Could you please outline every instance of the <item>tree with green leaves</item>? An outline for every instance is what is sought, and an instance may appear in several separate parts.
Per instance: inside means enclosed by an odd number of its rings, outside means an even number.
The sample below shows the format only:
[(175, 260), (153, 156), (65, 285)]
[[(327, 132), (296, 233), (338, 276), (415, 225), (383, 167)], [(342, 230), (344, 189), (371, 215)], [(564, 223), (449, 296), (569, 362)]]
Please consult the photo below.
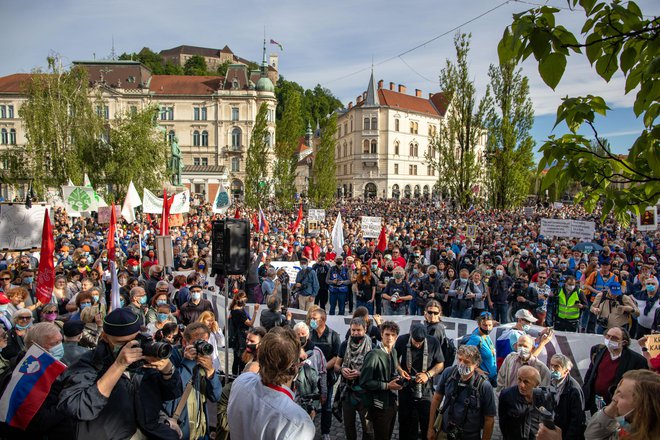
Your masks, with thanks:
[(299, 157), (298, 150), (300, 138), (304, 133), (304, 123), (301, 113), (301, 95), (294, 92), (289, 95), (284, 105), (284, 110), (282, 118), (278, 125), (277, 139), (275, 149), (275, 154), (276, 160), (273, 175), (275, 196), (280, 207), (287, 208), (293, 206), (296, 190), (295, 183), (297, 162)]
[[(119, 115), (110, 123), (108, 140), (95, 156), (94, 170), (98, 170), (104, 178), (104, 182), (113, 186), (119, 195), (125, 194), (132, 180), (139, 192), (143, 188), (160, 188), (168, 178), (166, 171), (170, 151), (170, 147), (163, 129), (159, 129), (155, 123), (155, 116), (159, 110), (157, 106), (151, 106), (136, 112), (127, 112)], [(94, 181), (94, 173), (90, 173), (90, 179)]]
[(268, 107), (266, 103), (262, 103), (259, 109), (251, 135), (250, 142), (247, 153), (246, 164), (245, 193), (245, 202), (248, 207), (255, 209), (262, 205), (268, 200), (270, 193), (270, 184), (268, 176), (268, 167), (270, 155), (269, 147), (268, 143), (267, 120)]
[(312, 90), (304, 88), (295, 82), (285, 80), (283, 76), (280, 76), (276, 85), (275, 91), (278, 104), (276, 111), (276, 120), (279, 121), (283, 118), (284, 104), (291, 93), (298, 93), (301, 97), (302, 101), (301, 108), (303, 121), (309, 121), (313, 124), (317, 121), (321, 124), (327, 121), (328, 115), (332, 113), (337, 109), (343, 107), (341, 101), (336, 98), (329, 89), (323, 87), (318, 85)]
[(439, 174), (437, 187), (444, 194), (448, 194), (460, 206), (466, 208), (474, 201), (474, 187), (481, 182), (483, 165), (478, 161), (478, 151), (479, 141), (486, 129), (486, 116), (492, 103), (487, 93), (478, 103), (475, 85), (470, 75), (468, 59), (470, 40), (470, 35), (457, 33), (454, 39), (456, 54), (456, 62), (448, 60), (440, 75), (440, 87), (448, 101), (449, 106), (439, 132), (430, 143), (429, 148), (425, 154), (426, 163)]
[[(613, 213), (619, 222), (626, 224), (630, 221), (628, 210), (638, 214), (648, 205), (655, 205), (660, 198), (660, 128), (656, 123), (660, 105), (660, 94), (658, 66), (658, 51), (660, 44), (660, 18), (646, 16), (635, 2), (584, 0), (567, 0), (570, 7), (581, 7), (585, 15), (580, 40), (563, 26), (555, 22), (559, 9), (545, 6), (514, 15), (513, 23), (506, 28), (498, 47), (500, 63), (521, 62), (533, 55), (541, 77), (546, 84), (554, 90), (564, 74), (568, 56), (586, 56), (598, 76), (608, 81), (619, 71), (625, 78), (624, 95), (636, 91), (633, 113), (643, 120), (644, 128), (626, 155), (614, 154), (610, 148), (599, 140), (599, 133), (595, 118), (596, 114), (606, 116), (609, 108), (603, 97), (590, 95), (564, 98), (557, 111), (555, 127), (564, 121), (570, 132), (560, 137), (552, 136), (541, 147), (543, 157), (539, 164), (539, 170), (549, 167), (543, 183), (546, 187), (555, 182), (563, 189), (573, 180), (579, 181), (583, 189), (576, 195), (576, 202), (583, 202), (586, 209), (592, 211), (599, 203), (603, 203), (602, 216)], [(591, 136), (578, 134), (579, 128), (587, 126)], [(594, 139), (600, 149), (592, 148), (591, 143)]]
[(335, 148), (336, 142), (335, 137), (337, 129), (337, 118), (336, 113), (332, 115), (325, 124), (321, 132), (320, 142), (315, 154), (310, 181), (309, 194), (314, 206), (328, 208), (333, 205), (336, 192), (336, 179)]
[(206, 61), (202, 56), (198, 55), (194, 55), (187, 59), (183, 68), (185, 75), (189, 75), (202, 76), (208, 75), (208, 69)]
[(24, 92), (27, 99), (18, 112), (24, 124), (27, 140), (24, 151), (17, 151), (10, 154), (23, 157), (21, 161), (19, 157), (13, 157), (13, 163), (18, 166), (10, 170), (10, 180), (28, 176), (32, 178), (34, 191), (40, 195), (44, 194), (47, 187), (64, 185), (69, 180), (82, 181), (83, 175), (89, 168), (89, 162), (95, 155), (101, 139), (103, 120), (97, 113), (90, 98), (89, 80), (86, 71), (79, 66), (63, 72), (57, 66), (60, 62), (51, 56), (48, 60), (49, 73), (36, 71), (24, 85)]
[(488, 163), (486, 181), (491, 206), (498, 209), (510, 209), (521, 205), (529, 194), (534, 164), (533, 151), (535, 144), (530, 132), (534, 121), (533, 107), (529, 94), (528, 78), (521, 75), (512, 62), (499, 66), (491, 65), (489, 69), (490, 87), (495, 104), (486, 119), (488, 132), (486, 151)]

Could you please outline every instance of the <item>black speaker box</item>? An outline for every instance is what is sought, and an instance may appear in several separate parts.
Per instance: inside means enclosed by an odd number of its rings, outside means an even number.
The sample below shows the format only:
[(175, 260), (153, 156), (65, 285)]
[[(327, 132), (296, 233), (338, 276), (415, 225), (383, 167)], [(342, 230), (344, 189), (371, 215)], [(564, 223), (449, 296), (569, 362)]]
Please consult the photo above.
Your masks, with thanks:
[(244, 275), (248, 272), (250, 260), (250, 226), (248, 220), (238, 219), (228, 219), (224, 220), (213, 222), (212, 232), (213, 248), (212, 267), (216, 273), (224, 275)]

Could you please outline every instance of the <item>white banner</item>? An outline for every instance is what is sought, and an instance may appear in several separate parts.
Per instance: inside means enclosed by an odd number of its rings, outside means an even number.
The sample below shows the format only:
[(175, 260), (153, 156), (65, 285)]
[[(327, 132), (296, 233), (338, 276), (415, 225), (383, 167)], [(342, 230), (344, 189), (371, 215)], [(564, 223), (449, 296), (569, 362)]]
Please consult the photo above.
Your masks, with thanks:
[[(41, 247), (42, 234), (45, 212), (51, 206), (34, 204), (29, 210), (23, 203), (9, 204), (3, 204), (0, 204), (0, 249), (7, 250), (27, 250)], [(54, 215), (50, 213), (51, 224), (54, 220)]]
[(309, 209), (308, 212), (308, 220), (325, 221), (325, 210), (323, 209)]
[(577, 238), (589, 241), (591, 241), (594, 239), (595, 227), (595, 222), (591, 221), (587, 221), (571, 220), (571, 236)]
[(584, 221), (565, 219), (553, 219), (543, 218), (541, 222), (540, 234), (546, 237), (565, 237), (582, 239), (591, 241), (594, 237), (595, 229), (595, 222), (591, 221)]
[(190, 193), (188, 189), (183, 192), (179, 193), (175, 195), (170, 210), (170, 215), (177, 214), (188, 214), (190, 210)]
[(151, 214), (162, 214), (163, 203), (161, 198), (159, 198), (146, 188), (144, 188), (143, 197), (143, 212)]
[(381, 230), (381, 217), (373, 217), (361, 216), (361, 224), (362, 234), (364, 238), (378, 238)]

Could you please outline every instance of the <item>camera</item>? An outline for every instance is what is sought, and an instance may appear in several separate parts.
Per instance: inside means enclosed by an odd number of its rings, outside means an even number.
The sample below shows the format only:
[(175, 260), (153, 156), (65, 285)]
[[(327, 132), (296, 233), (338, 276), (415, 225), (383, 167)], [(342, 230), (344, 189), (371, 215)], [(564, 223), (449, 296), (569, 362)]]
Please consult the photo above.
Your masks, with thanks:
[(451, 422), (449, 422), (448, 425), (446, 432), (446, 436), (448, 440), (461, 440), (463, 437), (463, 429), (462, 427)]
[(208, 356), (212, 354), (213, 352), (213, 347), (211, 344), (204, 340), (201, 339), (196, 341), (193, 345), (194, 348), (199, 356)]
[(148, 334), (143, 333), (139, 333), (135, 339), (140, 343), (140, 347), (142, 350), (144, 356), (161, 359), (165, 359), (169, 358), (172, 352), (172, 347), (169, 343), (163, 342), (158, 342), (154, 341), (153, 337)]
[(601, 327), (606, 328), (608, 327), (609, 318), (607, 317), (597, 317), (596, 320), (597, 325)]

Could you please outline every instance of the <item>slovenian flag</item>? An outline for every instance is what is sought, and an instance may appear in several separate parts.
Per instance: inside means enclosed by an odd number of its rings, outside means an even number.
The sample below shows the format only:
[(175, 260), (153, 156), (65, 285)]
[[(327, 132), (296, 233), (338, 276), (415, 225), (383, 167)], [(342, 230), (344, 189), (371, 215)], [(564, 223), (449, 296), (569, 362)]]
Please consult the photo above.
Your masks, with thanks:
[(264, 234), (268, 234), (269, 232), (269, 224), (265, 217), (263, 210), (262, 210), (260, 206), (258, 216), (258, 229), (257, 227), (258, 232), (263, 232)]
[(34, 343), (29, 349), (20, 363), (14, 370), (0, 401), (0, 420), (15, 428), (25, 430), (34, 416), (42, 405), (50, 391), (52, 385), (59, 375), (67, 369), (66, 365), (57, 360), (48, 352)]
[(270, 39), (270, 44), (273, 44), (278, 46), (281, 51), (283, 51), (283, 46), (279, 43), (272, 39)]

